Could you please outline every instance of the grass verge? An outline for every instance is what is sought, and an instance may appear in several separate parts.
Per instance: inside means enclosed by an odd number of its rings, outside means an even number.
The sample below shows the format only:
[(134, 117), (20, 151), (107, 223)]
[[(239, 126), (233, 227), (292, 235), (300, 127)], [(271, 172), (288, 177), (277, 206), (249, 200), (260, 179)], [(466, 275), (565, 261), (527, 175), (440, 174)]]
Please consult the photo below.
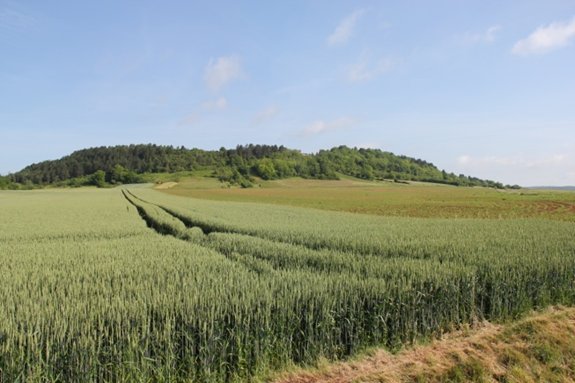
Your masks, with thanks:
[(519, 382), (523, 383), (538, 382), (575, 382), (575, 308), (552, 307), (540, 312), (534, 313), (518, 321), (499, 325), (485, 322), (471, 328), (448, 334), (442, 338), (423, 345), (407, 348), (394, 355), (384, 350), (377, 350), (353, 361), (334, 364), (325, 364), (314, 370), (302, 370), (286, 374), (277, 378), (275, 383), (380, 382)]

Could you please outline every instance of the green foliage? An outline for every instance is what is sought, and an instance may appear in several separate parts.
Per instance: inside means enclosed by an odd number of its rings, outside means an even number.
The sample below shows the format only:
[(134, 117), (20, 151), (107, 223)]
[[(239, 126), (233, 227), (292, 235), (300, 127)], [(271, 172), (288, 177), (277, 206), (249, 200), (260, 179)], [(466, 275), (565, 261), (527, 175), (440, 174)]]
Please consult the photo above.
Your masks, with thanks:
[(283, 159), (274, 159), (272, 162), (276, 177), (280, 179), (285, 178), (296, 176), (297, 174), (295, 167), (297, 164), (297, 162), (293, 160)]
[(253, 186), (252, 182), (251, 177), (242, 175), (237, 169), (225, 167), (220, 167), (215, 170), (212, 174), (214, 176), (221, 182), (226, 182), (230, 184), (234, 184), (239, 185), (243, 188), (248, 188)]
[(276, 171), (273, 160), (267, 158), (256, 161), (255, 170), (256, 174), (260, 177), (265, 180), (269, 180), (273, 179), (277, 177)]
[(4, 176), (1, 176), (0, 174), (0, 190), (8, 189), (12, 184), (9, 178)]
[(90, 178), (90, 184), (99, 187), (99, 188), (106, 187), (106, 173), (102, 170), (97, 170)]
[(133, 171), (127, 169), (121, 165), (116, 164), (110, 173), (106, 175), (110, 183), (115, 184), (128, 184), (139, 183), (143, 182), (142, 177), (137, 174)]
[(28, 181), (23, 184), (17, 183), (12, 181), (10, 176), (1, 176), (0, 174), (0, 190), (30, 190), (35, 188), (38, 187), (32, 184), (32, 183)]
[(146, 173), (169, 173), (202, 169), (209, 169), (223, 182), (245, 186), (251, 186), (253, 176), (267, 180), (297, 176), (305, 178), (324, 179), (337, 179), (340, 174), (371, 180), (377, 179), (408, 180), (441, 183), (464, 186), (481, 186), (503, 188), (502, 184), (495, 182), (441, 171), (432, 164), (422, 160), (394, 154), (376, 149), (360, 149), (343, 146), (321, 151), (315, 154), (306, 154), (280, 146), (260, 145), (251, 144), (233, 149), (222, 148), (217, 151), (206, 151), (198, 149), (175, 148), (171, 146), (145, 145), (136, 145), (92, 148), (78, 151), (59, 160), (49, 161), (31, 165), (9, 177), (12, 181), (20, 183), (30, 182), (37, 185), (54, 184), (76, 178), (82, 178), (102, 169), (107, 175), (106, 179), (110, 183), (131, 183), (144, 182), (139, 175)]

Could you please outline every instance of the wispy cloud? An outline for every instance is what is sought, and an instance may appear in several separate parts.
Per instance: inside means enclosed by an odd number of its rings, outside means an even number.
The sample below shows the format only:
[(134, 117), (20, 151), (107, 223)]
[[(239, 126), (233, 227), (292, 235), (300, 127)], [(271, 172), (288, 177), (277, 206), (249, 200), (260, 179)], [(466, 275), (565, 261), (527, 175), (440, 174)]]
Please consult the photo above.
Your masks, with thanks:
[(348, 79), (350, 82), (357, 83), (369, 81), (374, 79), (388, 72), (393, 68), (394, 64), (393, 60), (388, 57), (379, 58), (378, 60), (372, 61), (368, 54), (363, 54), (358, 61), (349, 68), (347, 74)]
[(554, 22), (546, 26), (541, 26), (538, 28), (526, 38), (518, 41), (512, 48), (512, 53), (520, 55), (541, 54), (566, 46), (575, 36), (575, 16), (568, 22)]
[(254, 117), (254, 123), (259, 124), (266, 122), (272, 119), (278, 115), (280, 111), (278, 107), (276, 106), (270, 106), (266, 108), (257, 113)]
[(228, 100), (224, 97), (219, 97), (218, 99), (206, 101), (202, 103), (202, 108), (209, 111), (219, 110), (223, 110), (227, 108), (228, 106)]
[(501, 29), (501, 26), (497, 25), (493, 25), (486, 29), (485, 31), (472, 33), (470, 32), (463, 35), (462, 40), (464, 44), (472, 45), (475, 44), (490, 44), (497, 40), (497, 36)]
[(304, 136), (310, 136), (324, 133), (336, 130), (352, 128), (356, 123), (355, 119), (348, 117), (343, 117), (336, 120), (330, 121), (318, 120), (312, 123), (302, 130), (301, 133)]
[(218, 91), (229, 83), (242, 77), (243, 75), (243, 71), (240, 58), (236, 56), (227, 56), (225, 57), (220, 57), (216, 59), (211, 59), (205, 69), (204, 80), (208, 88), (213, 91)]
[(339, 45), (346, 43), (352, 36), (357, 23), (366, 11), (362, 9), (358, 9), (360, 10), (356, 10), (342, 20), (332, 33), (327, 40), (328, 45), (332, 46)]

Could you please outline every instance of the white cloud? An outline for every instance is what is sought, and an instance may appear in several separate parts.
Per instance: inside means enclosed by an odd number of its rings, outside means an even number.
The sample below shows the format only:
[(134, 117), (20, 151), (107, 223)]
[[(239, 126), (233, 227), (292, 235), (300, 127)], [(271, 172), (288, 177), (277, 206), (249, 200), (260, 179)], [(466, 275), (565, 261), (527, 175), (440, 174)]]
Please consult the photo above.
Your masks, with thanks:
[(575, 17), (569, 22), (555, 22), (545, 26), (541, 26), (526, 38), (519, 41), (512, 47), (512, 53), (520, 55), (539, 54), (546, 53), (550, 51), (567, 45), (571, 39), (575, 38)]
[(278, 115), (280, 111), (278, 107), (274, 106), (270, 106), (266, 108), (257, 113), (254, 118), (254, 122), (257, 124), (260, 124), (268, 121), (272, 119)]
[(229, 56), (225, 57), (220, 57), (216, 59), (211, 59), (205, 69), (204, 80), (208, 88), (213, 91), (217, 91), (219, 90), (232, 81), (239, 79), (243, 76), (243, 72), (240, 59), (236, 56)]
[(353, 119), (348, 117), (344, 117), (339, 119), (327, 122), (323, 120), (319, 120), (314, 122), (305, 128), (300, 132), (305, 136), (309, 136), (323, 133), (336, 130), (343, 129), (347, 129), (352, 127), (357, 122)]
[(493, 25), (495, 26), (491, 26), (484, 31), (480, 33), (468, 33), (463, 36), (463, 42), (467, 44), (488, 44), (492, 43), (497, 39), (497, 35), (501, 29), (501, 27), (497, 25)]
[(355, 27), (357, 23), (364, 13), (365, 11), (361, 9), (355, 11), (342, 20), (333, 32), (328, 38), (327, 41), (330, 46), (339, 45), (346, 43), (351, 37), (354, 31)]
[(202, 107), (203, 109), (211, 111), (216, 110), (222, 110), (226, 109), (228, 105), (228, 101), (225, 97), (221, 97), (215, 100), (206, 101), (202, 103)]
[(356, 83), (372, 80), (390, 71), (395, 66), (392, 59), (385, 57), (381, 58), (374, 63), (370, 62), (368, 56), (364, 54), (357, 63), (350, 67), (347, 74), (349, 81)]

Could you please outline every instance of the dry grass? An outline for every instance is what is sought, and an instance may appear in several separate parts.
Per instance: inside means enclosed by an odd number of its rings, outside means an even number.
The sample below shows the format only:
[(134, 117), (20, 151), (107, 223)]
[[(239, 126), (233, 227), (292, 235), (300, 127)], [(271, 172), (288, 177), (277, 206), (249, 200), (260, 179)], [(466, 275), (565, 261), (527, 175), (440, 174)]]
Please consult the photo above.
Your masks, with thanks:
[(301, 371), (280, 377), (275, 383), (333, 383), (356, 382), (543, 382), (575, 382), (575, 308), (561, 308), (555, 307), (510, 324), (498, 325), (485, 322), (478, 325), (474, 328), (451, 333), (428, 344), (406, 349), (395, 355), (383, 350), (379, 350), (368, 356), (356, 361), (328, 365), (313, 371)]
[(164, 182), (155, 186), (154, 188), (159, 190), (163, 190), (170, 189), (174, 187), (179, 184), (176, 182)]

